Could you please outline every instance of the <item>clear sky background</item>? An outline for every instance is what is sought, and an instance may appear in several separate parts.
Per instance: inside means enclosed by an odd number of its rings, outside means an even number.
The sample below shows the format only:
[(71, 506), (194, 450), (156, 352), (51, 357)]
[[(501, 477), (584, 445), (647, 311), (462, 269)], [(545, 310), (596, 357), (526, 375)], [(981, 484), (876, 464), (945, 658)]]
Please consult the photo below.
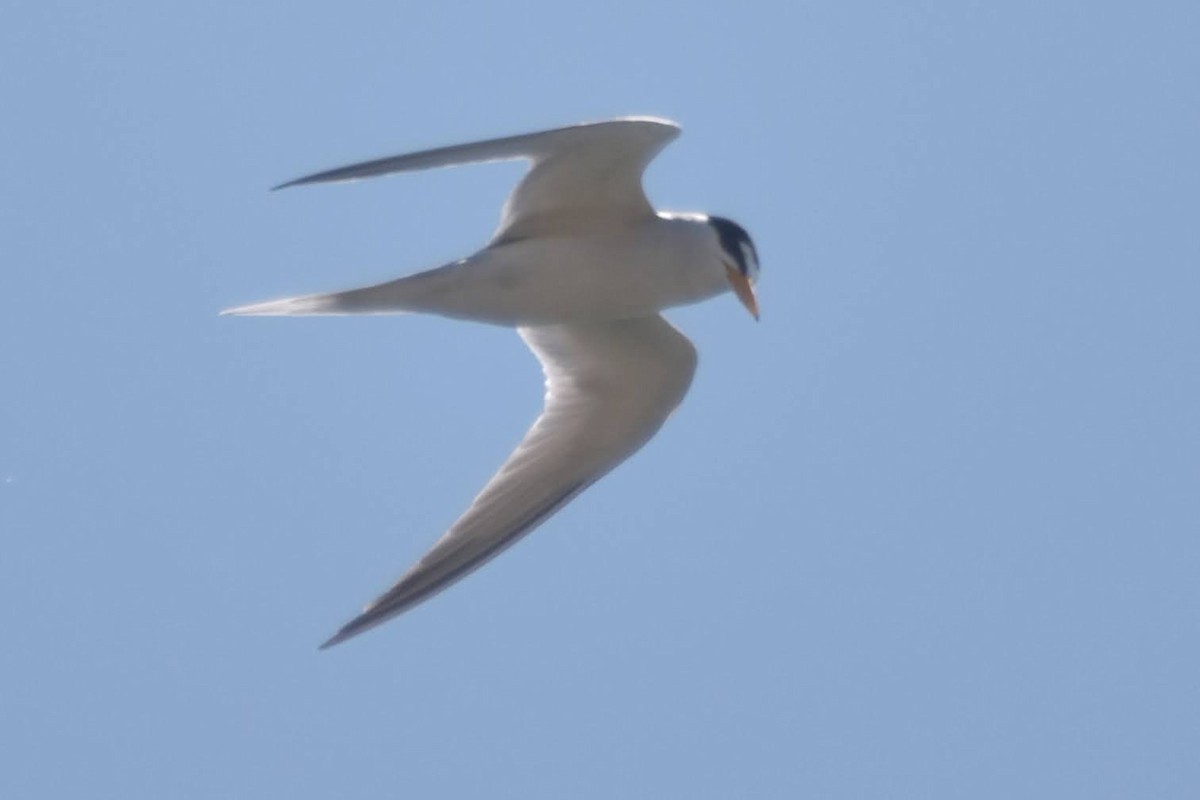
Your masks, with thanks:
[[(1200, 7), (1194, 2), (462, 3), (67, 3), (9, 2), (0, 29), (2, 211), (0, 287), (0, 795), (6, 798), (475, 797), (522, 798), (1197, 798), (1200, 789)], [(418, 610), (328, 653), (315, 647), (400, 574), (464, 508), (541, 408), (539, 368), (511, 331), (432, 318), (218, 319), (224, 306), (393, 278), (467, 253), (487, 240), (519, 165), (490, 165), (269, 194), (271, 184), (352, 160), (623, 114), (667, 115), (685, 129), (647, 173), (648, 194), (660, 207), (728, 214), (753, 232), (763, 261), (760, 325), (729, 296), (669, 314), (702, 353), (688, 400), (649, 446), (502, 558)]]

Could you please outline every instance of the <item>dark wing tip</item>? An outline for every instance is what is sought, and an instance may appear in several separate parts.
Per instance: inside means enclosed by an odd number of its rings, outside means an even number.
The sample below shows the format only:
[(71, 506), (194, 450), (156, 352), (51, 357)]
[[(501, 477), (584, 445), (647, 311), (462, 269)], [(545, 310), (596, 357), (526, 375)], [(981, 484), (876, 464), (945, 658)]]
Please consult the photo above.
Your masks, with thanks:
[(331, 637), (320, 645), (318, 649), (322, 651), (329, 649), (357, 635), (361, 630), (353, 628), (354, 622), (341, 629)]
[(335, 171), (331, 171), (326, 173), (318, 173), (291, 180), (272, 187), (269, 191), (276, 191), (296, 186), (325, 181), (331, 180), (330, 175)]
[(359, 634), (383, 621), (385, 617), (369, 610), (364, 612), (339, 629), (335, 634), (319, 646), (319, 650), (325, 650), (333, 647)]
[(309, 184), (345, 181), (352, 180), (363, 177), (358, 171), (362, 165), (351, 165), (353, 166), (334, 169), (308, 175), (272, 187), (271, 192), (291, 187)]
[(318, 650), (323, 651), (331, 648), (339, 644), (349, 638), (351, 634), (344, 634), (341, 630), (339, 632), (324, 642), (319, 646)]

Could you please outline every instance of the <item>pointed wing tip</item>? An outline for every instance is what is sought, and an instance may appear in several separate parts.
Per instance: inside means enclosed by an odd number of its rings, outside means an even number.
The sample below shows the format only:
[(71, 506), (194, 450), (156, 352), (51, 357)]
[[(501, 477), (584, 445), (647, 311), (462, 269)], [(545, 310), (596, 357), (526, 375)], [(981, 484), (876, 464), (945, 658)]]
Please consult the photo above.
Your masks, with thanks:
[(320, 645), (318, 650), (321, 651), (327, 650), (353, 637), (362, 632), (365, 628), (362, 624), (362, 616), (356, 618), (341, 628), (332, 636)]
[(367, 607), (364, 611), (344, 625), (332, 636), (320, 645), (318, 649), (323, 651), (331, 648), (356, 636), (376, 626), (390, 618), (393, 614), (385, 614), (381, 615), (375, 612), (376, 607), (372, 605)]
[(319, 651), (325, 651), (343, 642), (348, 637), (339, 632), (321, 644), (318, 648)]

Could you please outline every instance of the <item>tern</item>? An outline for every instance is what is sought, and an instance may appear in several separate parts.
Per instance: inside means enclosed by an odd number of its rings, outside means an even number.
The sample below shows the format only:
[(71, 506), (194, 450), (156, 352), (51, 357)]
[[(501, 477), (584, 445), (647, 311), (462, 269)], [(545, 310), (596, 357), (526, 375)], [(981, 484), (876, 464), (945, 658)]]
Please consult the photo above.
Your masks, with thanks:
[(759, 318), (754, 286), (759, 274), (758, 254), (746, 230), (728, 219), (708, 214), (656, 212), (643, 192), (642, 175), (649, 162), (681, 132), (677, 124), (656, 118), (627, 117), (439, 148), (363, 162), (302, 177), (274, 188), (343, 181), (477, 162), (526, 159), (531, 165), (503, 206), (500, 224), (490, 241), (475, 254), (431, 270), (365, 288), (289, 298), (228, 309), (222, 314), (271, 316), (422, 313), (514, 327), (538, 359), (545, 376), (544, 408), (521, 442), (462, 515), (398, 581), (320, 647), (329, 648), (406, 611), (470, 573), (527, 534), (644, 445), (681, 402), (693, 378), (698, 356), (691, 342), (660, 316), (661, 309), (697, 302), (731, 290), (755, 319)]

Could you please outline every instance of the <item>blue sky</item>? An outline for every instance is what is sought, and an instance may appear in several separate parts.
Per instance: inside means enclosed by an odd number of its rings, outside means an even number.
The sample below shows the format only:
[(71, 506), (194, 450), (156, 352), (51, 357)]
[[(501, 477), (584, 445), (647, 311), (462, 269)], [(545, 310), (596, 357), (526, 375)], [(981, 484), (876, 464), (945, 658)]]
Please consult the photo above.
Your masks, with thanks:
[[(1200, 782), (1200, 324), (1199, 13), (1194, 3), (557, 3), (28, 3), (9, 6), (0, 33), (3, 170), (0, 435), (0, 677), (0, 796), (25, 798), (416, 797), (1194, 798)], [(271, 194), (267, 187), (316, 169), (395, 152), (629, 113), (669, 116), (685, 129), (647, 173), (648, 194), (661, 208), (721, 212), (750, 229), (763, 260), (760, 325), (729, 296), (669, 314), (701, 350), (700, 370), (686, 403), (648, 447), (498, 561), (414, 612), (328, 653), (315, 647), (405, 568), (459, 514), (540, 408), (539, 369), (510, 331), (428, 318), (228, 319), (215, 314), (230, 305), (393, 278), (469, 252), (486, 240), (519, 165), (492, 165)]]

